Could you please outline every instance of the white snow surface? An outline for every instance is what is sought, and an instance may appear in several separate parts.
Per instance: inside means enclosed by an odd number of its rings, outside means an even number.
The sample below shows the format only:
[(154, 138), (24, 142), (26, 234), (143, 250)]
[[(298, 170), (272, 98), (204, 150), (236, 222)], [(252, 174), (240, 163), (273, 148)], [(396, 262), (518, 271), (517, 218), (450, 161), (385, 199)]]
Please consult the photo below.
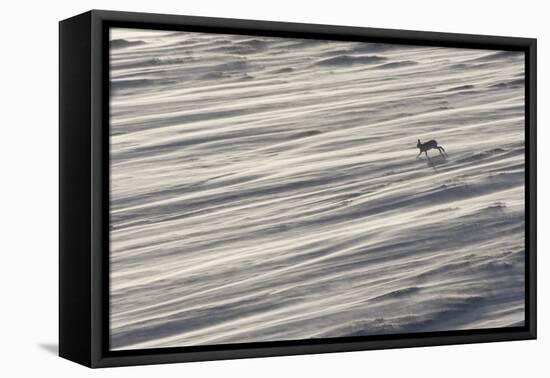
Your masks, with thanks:
[[(110, 209), (110, 348), (114, 350), (506, 327), (524, 324), (525, 155), (524, 146), (524, 55), (515, 52), (183, 32), (111, 29)], [(417, 159), (416, 141), (435, 139), (450, 155), (445, 159), (434, 149)]]

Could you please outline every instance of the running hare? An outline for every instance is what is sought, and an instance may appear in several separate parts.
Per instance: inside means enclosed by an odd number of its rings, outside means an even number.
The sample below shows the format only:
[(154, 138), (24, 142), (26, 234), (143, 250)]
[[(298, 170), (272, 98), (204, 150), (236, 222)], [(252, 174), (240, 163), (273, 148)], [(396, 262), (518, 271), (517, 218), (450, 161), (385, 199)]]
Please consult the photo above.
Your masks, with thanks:
[(423, 143), (421, 143), (420, 139), (418, 139), (417, 148), (421, 149), (420, 150), (419, 154), (417, 155), (417, 159), (423, 152), (425, 153), (427, 158), (429, 158), (427, 151), (431, 149), (438, 149), (441, 155), (445, 157), (447, 157), (448, 156), (444, 148), (438, 145), (436, 141), (437, 140), (431, 140), (427, 142)]

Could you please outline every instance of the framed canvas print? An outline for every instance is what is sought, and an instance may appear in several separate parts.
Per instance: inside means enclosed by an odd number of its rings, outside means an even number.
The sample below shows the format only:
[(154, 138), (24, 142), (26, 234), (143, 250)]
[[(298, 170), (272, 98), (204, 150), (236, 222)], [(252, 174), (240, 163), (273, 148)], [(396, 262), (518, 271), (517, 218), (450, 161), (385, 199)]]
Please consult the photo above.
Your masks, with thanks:
[(536, 128), (536, 40), (532, 39), (102, 11), (92, 11), (60, 22), (60, 356), (91, 367), (144, 364), (527, 339), (536, 338)]

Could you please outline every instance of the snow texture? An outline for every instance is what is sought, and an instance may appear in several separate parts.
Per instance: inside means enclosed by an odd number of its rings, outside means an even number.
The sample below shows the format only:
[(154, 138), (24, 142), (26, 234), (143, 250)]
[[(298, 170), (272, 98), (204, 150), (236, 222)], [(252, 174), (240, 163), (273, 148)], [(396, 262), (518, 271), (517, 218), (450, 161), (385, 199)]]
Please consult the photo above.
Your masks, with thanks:
[[(524, 324), (525, 153), (524, 146), (524, 55), (514, 52), (199, 33), (112, 29), (110, 49), (111, 84), (110, 341), (113, 350), (505, 327)], [(447, 159), (434, 149), (417, 159), (417, 141), (435, 139), (449, 153)]]

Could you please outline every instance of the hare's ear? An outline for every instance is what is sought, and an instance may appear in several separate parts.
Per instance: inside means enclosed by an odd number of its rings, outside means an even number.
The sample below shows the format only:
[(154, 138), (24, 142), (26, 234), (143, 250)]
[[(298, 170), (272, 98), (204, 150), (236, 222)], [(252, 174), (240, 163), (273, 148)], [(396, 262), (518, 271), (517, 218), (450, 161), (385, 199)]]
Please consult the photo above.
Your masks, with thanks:
[(418, 139), (418, 143), (420, 143), (420, 139)]

